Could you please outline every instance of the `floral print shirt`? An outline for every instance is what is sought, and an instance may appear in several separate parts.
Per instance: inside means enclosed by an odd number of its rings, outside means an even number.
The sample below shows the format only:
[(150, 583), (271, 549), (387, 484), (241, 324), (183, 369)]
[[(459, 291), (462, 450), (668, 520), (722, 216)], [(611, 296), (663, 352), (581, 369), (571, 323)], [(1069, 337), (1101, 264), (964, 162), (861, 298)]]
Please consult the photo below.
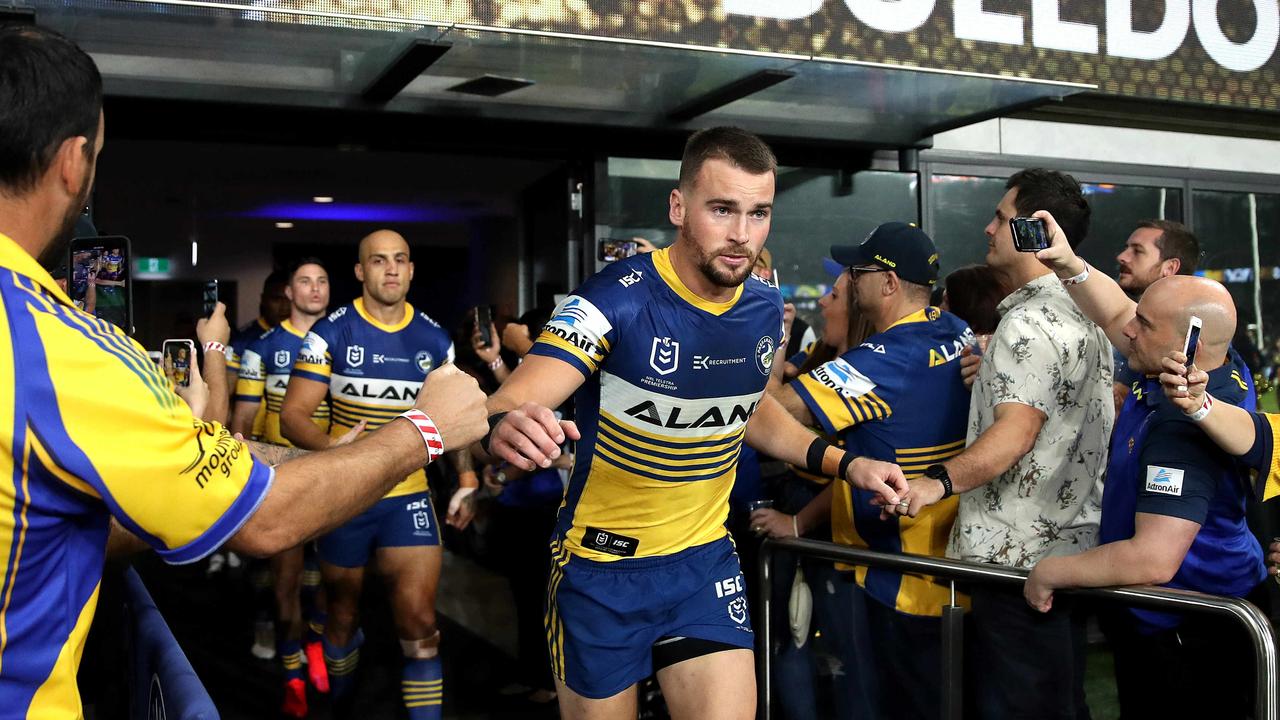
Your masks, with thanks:
[(966, 444), (970, 445), (995, 422), (995, 408), (1002, 403), (1018, 403), (1040, 410), (1047, 417), (1032, 449), (1004, 473), (985, 484), (962, 495), (947, 552), (951, 558), (1029, 568), (1045, 556), (1079, 553), (1098, 543), (1103, 479), (1114, 418), (1112, 348), (1104, 332), (1079, 310), (1055, 275), (1047, 273), (1016, 290), (1000, 303), (1001, 320), (990, 341), (973, 388)]

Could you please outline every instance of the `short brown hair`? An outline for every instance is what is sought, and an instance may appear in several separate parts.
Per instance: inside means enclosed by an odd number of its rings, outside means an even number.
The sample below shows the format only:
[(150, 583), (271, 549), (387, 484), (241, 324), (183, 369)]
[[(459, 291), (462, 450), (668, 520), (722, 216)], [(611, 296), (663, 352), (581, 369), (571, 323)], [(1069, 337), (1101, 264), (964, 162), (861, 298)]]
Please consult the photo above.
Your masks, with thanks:
[(681, 188), (690, 188), (705, 162), (712, 159), (723, 159), (736, 167), (753, 174), (776, 173), (777, 161), (772, 151), (766, 143), (754, 134), (736, 127), (715, 127), (696, 132), (687, 140), (681, 163), (679, 182)]
[(1186, 226), (1179, 222), (1160, 219), (1148, 219), (1140, 222), (1137, 227), (1161, 230), (1161, 234), (1154, 242), (1159, 251), (1161, 261), (1177, 258), (1180, 262), (1179, 275), (1193, 275), (1197, 269), (1201, 251), (1198, 239)]

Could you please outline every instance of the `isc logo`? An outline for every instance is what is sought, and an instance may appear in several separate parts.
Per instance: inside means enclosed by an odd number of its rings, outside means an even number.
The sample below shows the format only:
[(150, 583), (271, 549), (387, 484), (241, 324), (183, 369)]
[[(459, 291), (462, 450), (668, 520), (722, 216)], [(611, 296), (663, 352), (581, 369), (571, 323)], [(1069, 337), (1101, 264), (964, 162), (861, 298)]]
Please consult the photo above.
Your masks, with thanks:
[(743, 583), (743, 577), (739, 575), (735, 577), (723, 579), (716, 584), (716, 588), (717, 598), (722, 598), (733, 595), (742, 593), (744, 588)]

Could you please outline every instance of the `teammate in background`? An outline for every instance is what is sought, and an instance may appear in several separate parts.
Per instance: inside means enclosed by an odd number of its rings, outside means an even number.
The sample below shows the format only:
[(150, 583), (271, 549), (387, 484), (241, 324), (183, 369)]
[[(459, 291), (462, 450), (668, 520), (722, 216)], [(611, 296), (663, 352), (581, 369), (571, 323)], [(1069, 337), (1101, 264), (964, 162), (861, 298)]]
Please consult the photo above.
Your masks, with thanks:
[[(256, 319), (237, 330), (232, 335), (227, 360), (227, 371), (229, 375), (229, 392), (233, 394), (238, 377), (242, 354), (249, 344), (276, 326), (291, 314), (291, 304), (285, 291), (288, 281), (288, 276), (285, 272), (277, 270), (271, 272), (264, 282), (260, 298), (259, 314)], [(261, 408), (253, 427), (253, 436), (259, 436), (263, 430), (262, 423), (265, 417), (265, 408)]]
[(191, 361), (186, 347), (179, 347), (177, 353), (177, 357), (173, 360), (172, 367), (172, 381), (177, 385), (187, 385), (190, 372)]
[[(414, 269), (406, 239), (391, 230), (378, 230), (361, 240), (355, 274), (363, 286), (362, 296), (312, 325), (293, 368), (281, 412), (282, 434), (297, 446), (309, 449), (323, 449), (364, 422), (372, 432), (411, 406), (424, 376), (454, 359), (454, 349), (447, 333), (425, 314), (415, 312), (406, 299)], [(405, 659), (402, 688), (410, 719), (440, 718), (443, 689), (435, 600), (442, 562), (441, 538), (424, 471), (418, 469), (390, 491), (377, 505), (319, 540), (318, 546), (329, 608), (323, 651), (335, 700), (348, 694), (363, 638), (357, 619), (366, 566), (373, 555), (380, 573), (389, 583), (393, 617)], [(447, 522), (461, 530), (475, 513), (472, 494), (479, 484), (467, 451), (450, 455), (461, 484), (450, 501)], [(311, 418), (328, 395), (332, 420), (328, 434), (316, 426)]]
[(97, 262), (92, 256), (92, 251), (81, 251), (74, 256), (72, 264), (72, 275), (71, 296), (75, 298), (84, 297), (83, 301), (79, 300), (75, 301), (76, 306), (90, 314), (96, 314), (96, 290)]
[[(763, 392), (782, 334), (782, 299), (775, 288), (749, 274), (770, 228), (776, 176), (774, 153), (758, 138), (737, 128), (715, 128), (694, 133), (685, 147), (678, 188), (670, 192), (669, 215), (679, 234), (671, 247), (611, 263), (562, 301), (530, 353), (489, 402), (491, 432), (484, 444), (495, 456), (525, 470), (552, 465), (565, 438), (579, 440), (577, 459), (551, 544), (555, 560), (548, 592), (547, 635), (563, 718), (635, 718), (637, 707), (636, 683), (655, 671), (673, 718), (754, 718), (753, 640), (739, 562), (726, 531), (727, 500), (744, 439), (761, 452), (829, 475), (842, 476), (896, 504), (907, 485), (896, 466), (854, 457), (815, 437)], [(552, 410), (574, 393), (578, 422), (557, 421)]]
[[(254, 420), (265, 401), (265, 418), (261, 440), (286, 447), (293, 445), (280, 433), (280, 413), (293, 365), (307, 332), (326, 313), (329, 301), (329, 277), (319, 259), (307, 257), (295, 262), (284, 293), (290, 301), (291, 315), (247, 346), (242, 353), (231, 430), (245, 436), (252, 434)], [(310, 544), (285, 551), (271, 559), (276, 615), (277, 653), (284, 665), (285, 690), (281, 713), (293, 717), (305, 717), (307, 713), (306, 687), (302, 677), (302, 657), (305, 648), (309, 678), (319, 692), (328, 692), (328, 678), (324, 662), (321, 641), (325, 619), (321, 607), (319, 571), (312, 558), (305, 558), (311, 549)], [(328, 403), (322, 403), (311, 418), (317, 427), (327, 434), (330, 424)]]

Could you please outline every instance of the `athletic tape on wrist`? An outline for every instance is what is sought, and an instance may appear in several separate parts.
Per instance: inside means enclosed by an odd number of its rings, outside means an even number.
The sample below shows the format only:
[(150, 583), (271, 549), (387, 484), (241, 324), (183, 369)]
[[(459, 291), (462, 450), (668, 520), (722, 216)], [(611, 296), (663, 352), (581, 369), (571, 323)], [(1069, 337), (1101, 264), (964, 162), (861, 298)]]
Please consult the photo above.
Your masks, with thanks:
[(838, 473), (838, 477), (842, 479), (847, 478), (847, 470), (849, 466), (858, 456), (851, 452), (846, 451), (840, 461)]
[(823, 461), (827, 448), (831, 447), (832, 444), (820, 437), (815, 437), (808, 448), (806, 456), (806, 469), (811, 473), (818, 475), (823, 475)]
[(423, 411), (416, 409), (412, 409), (401, 414), (400, 416), (410, 421), (420, 433), (428, 451), (429, 456), (428, 463), (433, 462), (445, 453), (445, 449), (442, 437), (432, 419)]
[(490, 444), (492, 435), (497, 426), (507, 414), (507, 412), (500, 412), (489, 416), (488, 419), (489, 430), (482, 438), (480, 442), (481, 446), (485, 453), (490, 453)]

